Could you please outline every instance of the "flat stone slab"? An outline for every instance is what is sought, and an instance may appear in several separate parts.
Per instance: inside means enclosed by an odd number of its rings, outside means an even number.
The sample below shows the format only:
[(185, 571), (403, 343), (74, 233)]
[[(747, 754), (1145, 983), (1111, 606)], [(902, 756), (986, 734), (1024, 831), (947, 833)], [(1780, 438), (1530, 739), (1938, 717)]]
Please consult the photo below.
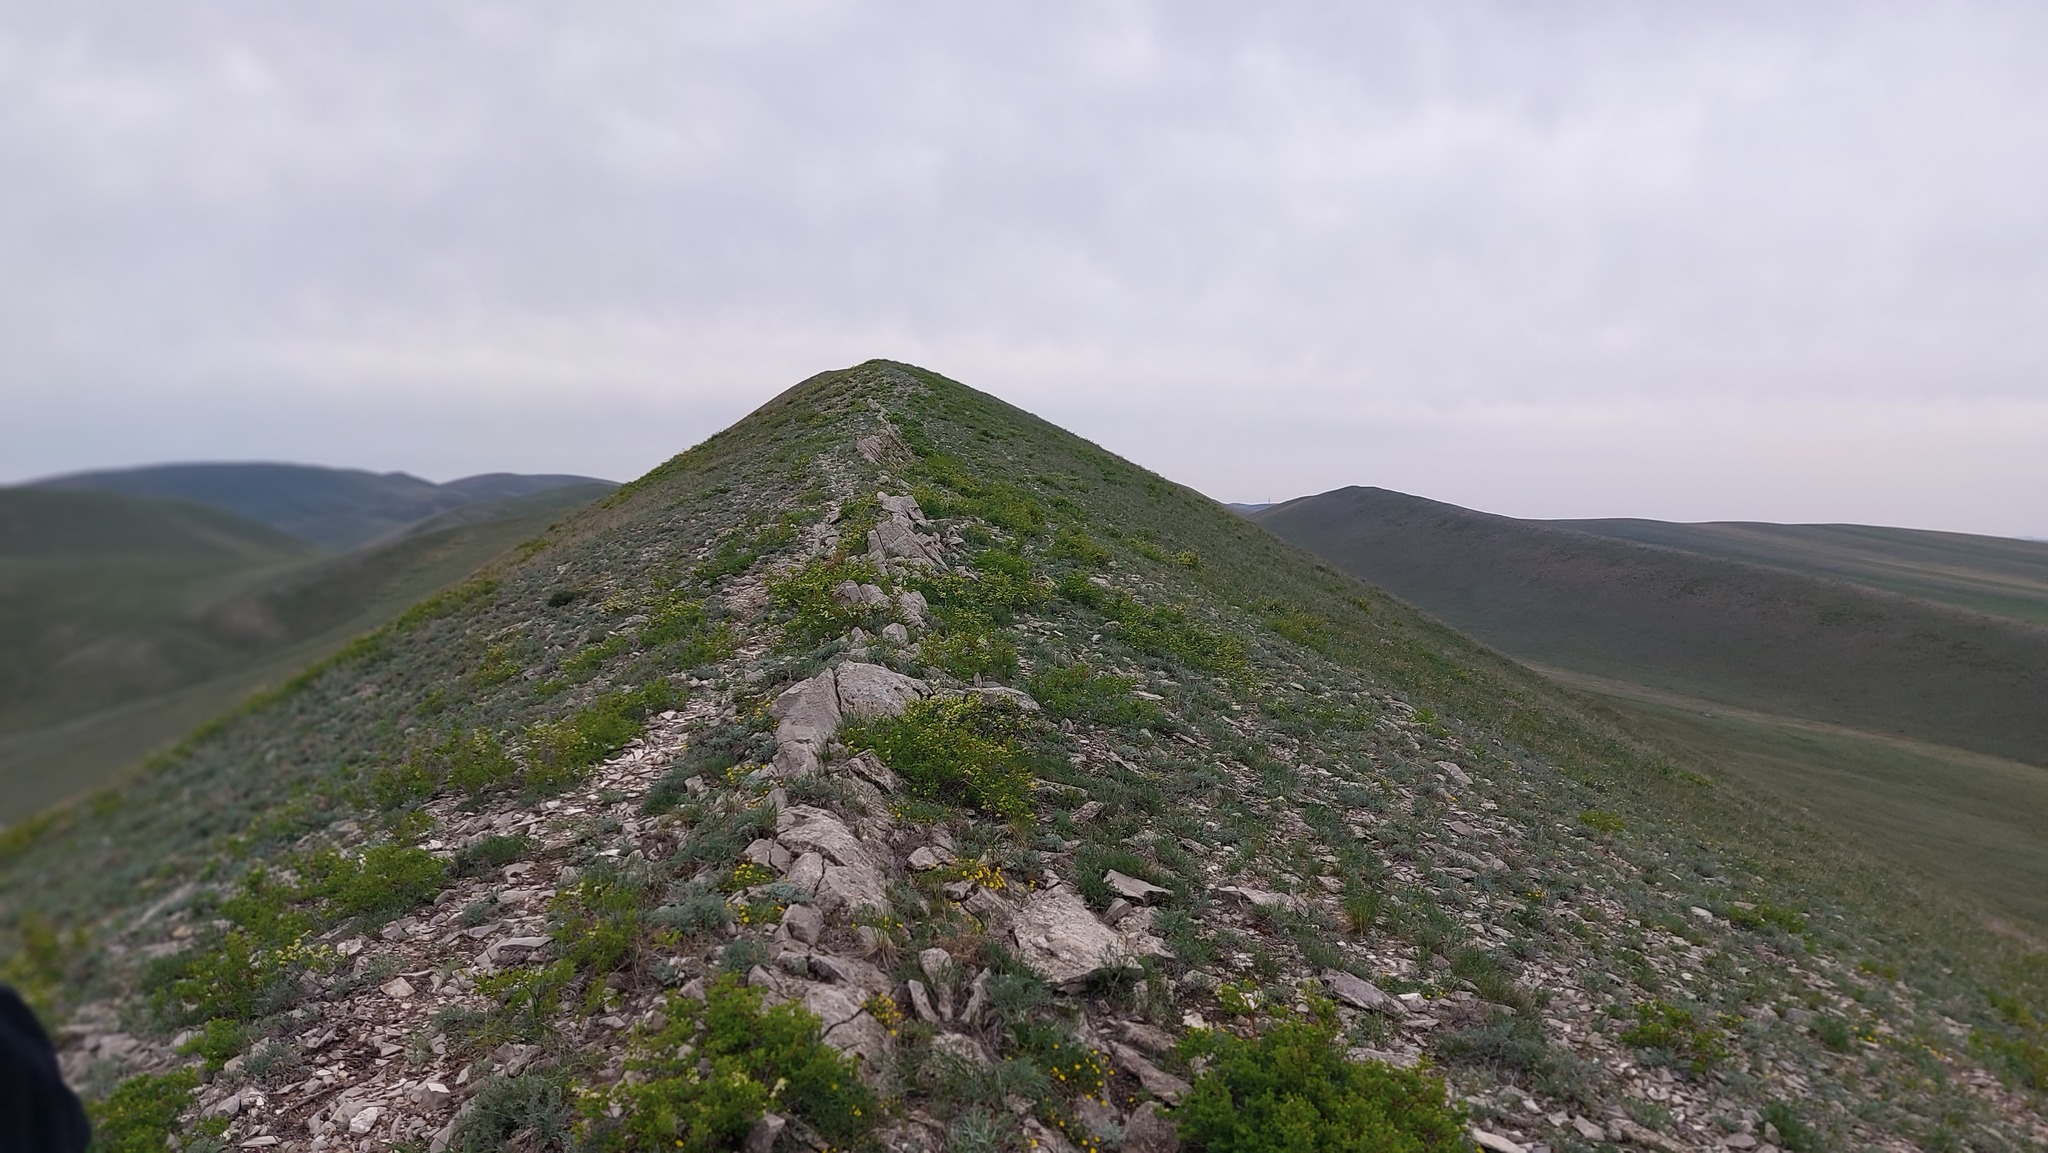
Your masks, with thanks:
[(1023, 962), (1051, 984), (1064, 987), (1080, 985), (1112, 965), (1121, 963), (1126, 946), (1120, 935), (1099, 921), (1079, 895), (1067, 889), (1037, 891), (1016, 914), (1011, 928)]

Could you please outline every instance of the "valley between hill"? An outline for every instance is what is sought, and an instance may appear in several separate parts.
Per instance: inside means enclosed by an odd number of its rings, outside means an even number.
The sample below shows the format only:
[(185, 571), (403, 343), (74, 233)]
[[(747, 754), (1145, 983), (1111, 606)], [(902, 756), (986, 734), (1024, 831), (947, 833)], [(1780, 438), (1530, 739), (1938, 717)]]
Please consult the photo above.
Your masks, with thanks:
[(1514, 1151), (2038, 1147), (2048, 1061), (2048, 968), (1867, 846), (1823, 833), (1710, 762), (1692, 759), (1203, 498), (986, 395), (912, 366), (875, 361), (815, 378), (186, 740), (128, 783), (0, 835), (0, 956), (63, 1027), (65, 1068), (88, 1087), (104, 1132), (193, 1149), (1191, 1149), (1270, 1147)]

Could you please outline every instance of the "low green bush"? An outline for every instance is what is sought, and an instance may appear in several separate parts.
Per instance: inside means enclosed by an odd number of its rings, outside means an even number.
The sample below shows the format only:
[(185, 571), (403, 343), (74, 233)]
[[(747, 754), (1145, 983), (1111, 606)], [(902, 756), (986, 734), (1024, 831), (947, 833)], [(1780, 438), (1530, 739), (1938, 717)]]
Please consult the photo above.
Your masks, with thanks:
[(885, 613), (875, 606), (841, 603), (832, 592), (841, 582), (876, 583), (881, 579), (878, 570), (865, 561), (851, 560), (834, 561), (818, 560), (768, 582), (770, 602), (781, 614), (784, 648), (801, 652), (848, 633), (854, 627), (878, 628)]
[(494, 1077), (477, 1088), (449, 1143), (447, 1153), (492, 1153), (515, 1148), (545, 1149), (560, 1148), (570, 1132), (574, 1119), (571, 1093), (557, 1079), (537, 1073), (511, 1077)]
[(200, 1080), (196, 1072), (188, 1068), (168, 1073), (134, 1077), (120, 1084), (105, 1100), (87, 1106), (93, 1130), (92, 1153), (164, 1153), (179, 1115), (188, 1107)]
[(872, 750), (904, 780), (913, 796), (955, 805), (968, 806), (1012, 820), (1029, 816), (1032, 775), (1017, 742), (1018, 721), (1010, 710), (976, 698), (931, 697), (912, 702), (901, 716), (873, 718), (842, 729), (841, 738), (850, 750)]
[(1617, 814), (1606, 811), (1588, 809), (1578, 815), (1579, 822), (1586, 827), (1602, 834), (1611, 835), (1621, 832), (1626, 828), (1626, 821)]
[(1165, 716), (1157, 704), (1132, 695), (1139, 682), (1134, 678), (1110, 674), (1096, 675), (1085, 662), (1049, 668), (1029, 680), (1028, 690), (1053, 719), (1082, 721), (1122, 728), (1152, 727), (1159, 724)]
[(452, 874), (463, 877), (478, 876), (501, 868), (523, 858), (531, 847), (531, 842), (523, 836), (495, 834), (484, 838), (460, 850), (451, 865)]
[(556, 792), (584, 779), (596, 766), (642, 734), (647, 716), (676, 704), (678, 694), (671, 682), (657, 678), (638, 689), (602, 694), (588, 706), (562, 720), (530, 725), (524, 737), (525, 767), (521, 778), (529, 790), (538, 793)]
[(709, 984), (702, 1000), (673, 995), (665, 1006), (666, 1023), (659, 1029), (637, 1033), (625, 1065), (635, 1080), (587, 1098), (584, 1108), (586, 1144), (597, 1150), (675, 1150), (697, 1153), (736, 1148), (756, 1120), (769, 1109), (798, 1119), (835, 1146), (854, 1144), (870, 1132), (879, 1118), (880, 1104), (860, 1079), (852, 1062), (823, 1042), (818, 1018), (794, 1002), (764, 1008), (762, 994), (729, 975)]
[(1018, 669), (1018, 654), (1014, 645), (995, 630), (985, 617), (956, 618), (946, 632), (927, 635), (918, 646), (919, 657), (926, 663), (962, 680), (986, 680), (1007, 681), (1015, 677)]
[(203, 1059), (209, 1072), (218, 1072), (228, 1060), (241, 1053), (246, 1040), (246, 1033), (241, 1022), (227, 1018), (214, 1018), (204, 1023), (191, 1038), (178, 1048), (178, 1052), (185, 1055), (199, 1056)]
[(561, 956), (592, 980), (587, 1008), (593, 1008), (604, 987), (603, 976), (627, 967), (639, 953), (645, 896), (644, 889), (615, 867), (594, 866), (573, 885), (561, 891), (551, 905), (558, 922), (554, 935)]
[(1746, 929), (1759, 930), (1766, 928), (1776, 928), (1788, 933), (1797, 934), (1805, 932), (1807, 925), (1806, 918), (1798, 911), (1764, 902), (1759, 902), (1747, 908), (1735, 907), (1728, 910), (1727, 915), (1730, 922)]
[(1766, 1105), (1762, 1111), (1762, 1120), (1776, 1128), (1779, 1133), (1779, 1145), (1790, 1153), (1818, 1153), (1824, 1146), (1821, 1136), (1814, 1126), (1804, 1120), (1789, 1106), (1781, 1102), (1773, 1102)]
[(1699, 1020), (1691, 1010), (1661, 1001), (1652, 1001), (1636, 1005), (1637, 1022), (1620, 1034), (1620, 1041), (1633, 1047), (1668, 1054), (1674, 1062), (1698, 1074), (1703, 1073), (1726, 1057), (1728, 1053), (1719, 1031)]
[(1280, 1021), (1255, 1040), (1244, 1040), (1222, 1030), (1197, 1030), (1183, 1041), (1183, 1053), (1190, 1058), (1207, 1057), (1210, 1063), (1173, 1115), (1187, 1150), (1199, 1153), (1470, 1153), (1464, 1118), (1448, 1101), (1441, 1078), (1376, 1062), (1351, 1062), (1339, 1054), (1335, 1021), (1324, 1018)]
[(447, 864), (425, 849), (380, 843), (366, 848), (358, 858), (328, 850), (311, 855), (302, 864), (305, 892), (328, 902), (334, 914), (384, 918), (400, 915), (438, 894), (446, 881)]

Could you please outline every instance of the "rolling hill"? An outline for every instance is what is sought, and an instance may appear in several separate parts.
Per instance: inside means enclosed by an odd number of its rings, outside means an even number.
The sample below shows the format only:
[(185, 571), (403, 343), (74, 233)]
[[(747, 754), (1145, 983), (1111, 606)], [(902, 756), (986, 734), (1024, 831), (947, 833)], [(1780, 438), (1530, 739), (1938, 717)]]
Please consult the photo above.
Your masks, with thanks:
[(1790, 525), (1738, 522), (1688, 524), (1632, 519), (1548, 521), (1557, 527), (1851, 582), (1878, 590), (2003, 616), (2037, 625), (2048, 625), (2048, 543), (1977, 535), (1855, 525)]
[(1208, 500), (986, 395), (912, 366), (877, 361), (820, 375), (183, 741), (130, 781), (0, 835), (0, 968), (64, 1023), (64, 1062), (123, 1141), (447, 1149), (1209, 1149), (1258, 1147), (1280, 1110), (1302, 1146), (1414, 1149), (2021, 1148), (2044, 1140), (2035, 1067), (2048, 992), (2022, 948), (1986, 928), (1982, 907), (1757, 795), (1746, 783), (1275, 538)]
[(97, 786), (117, 771), (268, 681), (278, 679), (469, 572), (612, 486), (546, 486), (528, 495), (474, 500), (345, 553), (327, 554), (261, 523), (188, 502), (49, 488), (0, 488), (0, 783), (0, 821), (13, 820)]
[(384, 473), (277, 463), (196, 463), (79, 473), (35, 482), (32, 487), (65, 491), (97, 491), (199, 504), (253, 520), (328, 551), (342, 551), (476, 501), (528, 496), (553, 488), (609, 483), (585, 477), (489, 473), (439, 485), (401, 472)]
[[(1644, 728), (1670, 736), (1847, 835), (1881, 845), (2040, 932), (2048, 923), (2048, 693), (2048, 627), (1950, 604), (2001, 579), (2011, 603), (2023, 603), (2033, 545), (1954, 535), (1822, 526), (1667, 525), (1649, 521), (1518, 521), (1379, 489), (1351, 488), (1285, 503), (1254, 517), (1256, 522), (1572, 687), (1598, 694)], [(1882, 579), (1897, 588), (1932, 587), (1928, 600), (1875, 586)]]

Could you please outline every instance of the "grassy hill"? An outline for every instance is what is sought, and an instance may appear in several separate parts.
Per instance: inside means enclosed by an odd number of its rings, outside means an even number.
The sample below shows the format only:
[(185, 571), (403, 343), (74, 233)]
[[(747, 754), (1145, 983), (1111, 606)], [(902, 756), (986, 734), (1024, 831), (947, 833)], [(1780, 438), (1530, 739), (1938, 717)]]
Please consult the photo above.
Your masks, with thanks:
[(880, 361), (817, 376), (445, 593), (197, 732), (134, 779), (0, 839), (0, 964), (67, 1024), (64, 1062), (136, 1141), (373, 1145), (486, 1149), (802, 1147), (951, 1149), (1253, 1147), (1280, 1111), (1306, 1144), (1447, 1150), (1539, 1143), (1561, 1151), (1717, 1147), (1738, 1133), (1785, 1148), (2023, 1148), (2043, 1140), (2039, 962), (1985, 927), (1982, 912), (1589, 703), (1178, 486), (994, 399), (920, 369)]
[(1352, 488), (1284, 503), (1254, 518), (1257, 523), (1522, 660), (1726, 705), (1790, 715), (2048, 766), (2048, 629), (1805, 575), (1481, 513), (1380, 489)]
[[(2028, 550), (1962, 536), (1944, 564), (1941, 535), (1796, 527), (1780, 532), (1749, 526), (1669, 526), (1648, 522), (1530, 522), (1485, 514), (1383, 490), (1354, 488), (1289, 502), (1255, 518), (1262, 525), (1573, 687), (1595, 693), (1629, 714), (1635, 727), (1667, 737), (1844, 835), (1877, 844), (2037, 933), (2048, 928), (2048, 711), (2038, 706), (2048, 682), (2048, 628), (1820, 575), (1830, 567), (1874, 569), (1887, 548), (1892, 571), (1929, 583), (2001, 565), (2016, 586)], [(1678, 549), (1682, 543), (1742, 551), (1770, 556), (1772, 567)], [(1580, 532), (1587, 523), (1636, 540)], [(1875, 541), (1854, 554), (1842, 541)]]
[(104, 493), (30, 488), (0, 489), (0, 783), (0, 821), (19, 819), (103, 783), (114, 773), (262, 685), (276, 681), (449, 584), (611, 487), (597, 484), (546, 489), (527, 496), (476, 501), (418, 524), (386, 540), (329, 556), (263, 525), (197, 505)]
[(439, 485), (407, 474), (268, 463), (202, 463), (154, 466), (73, 474), (37, 482), (33, 487), (66, 491), (95, 491), (200, 504), (264, 524), (327, 551), (343, 551), (473, 502), (527, 496), (554, 488), (607, 483), (583, 477), (488, 473)]
[(1875, 589), (2048, 626), (2048, 543), (1965, 534), (1856, 525), (1789, 525), (1737, 522), (1688, 524), (1632, 519), (1594, 519), (1545, 522), (1562, 528), (1857, 583)]

